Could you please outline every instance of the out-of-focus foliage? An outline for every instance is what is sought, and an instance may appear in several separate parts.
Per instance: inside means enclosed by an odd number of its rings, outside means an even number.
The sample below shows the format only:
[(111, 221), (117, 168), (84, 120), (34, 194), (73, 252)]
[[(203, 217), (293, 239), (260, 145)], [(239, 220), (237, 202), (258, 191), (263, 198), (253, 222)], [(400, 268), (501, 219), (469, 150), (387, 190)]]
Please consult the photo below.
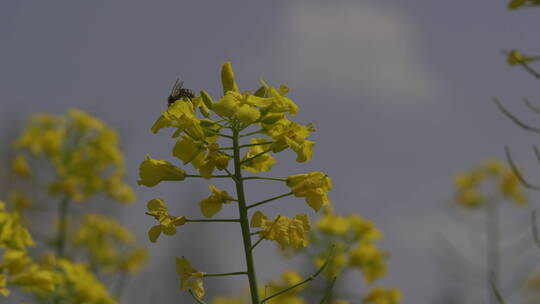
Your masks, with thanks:
[(99, 193), (106, 193), (115, 201), (126, 203), (133, 202), (135, 198), (132, 188), (123, 182), (125, 171), (124, 159), (118, 144), (118, 134), (102, 121), (77, 109), (70, 109), (66, 115), (37, 114), (31, 117), (26, 128), (14, 143), (14, 148), (19, 151), (13, 162), (13, 170), (23, 176), (29, 176), (31, 171), (26, 159), (26, 153), (33, 157), (43, 157), (51, 164), (54, 170), (54, 178), (48, 185), (49, 194), (61, 197), (65, 196), (74, 201), (81, 201)]
[(514, 10), (521, 8), (533, 7), (538, 6), (540, 5), (540, 0), (513, 0), (509, 2), (508, 7), (509, 9)]
[[(512, 169), (503, 162), (495, 159), (490, 159), (480, 164), (471, 171), (462, 171), (457, 173), (454, 178), (456, 193), (455, 199), (458, 204), (465, 207), (474, 208), (482, 206), (490, 199), (501, 197), (514, 204), (520, 206), (526, 205), (528, 198), (525, 189)], [(496, 185), (494, 189), (486, 189), (485, 186), (492, 183)]]
[[(36, 192), (35, 185), (44, 185), (48, 196), (36, 202), (21, 191), (13, 191), (9, 198), (9, 204), (0, 201), (0, 251), (2, 255), (0, 262), (0, 295), (5, 296), (18, 292), (34, 294), (36, 300), (42, 303), (67, 304), (113, 304), (118, 302), (117, 298), (101, 280), (124, 280), (125, 276), (139, 271), (146, 261), (146, 250), (138, 244), (129, 230), (112, 218), (93, 213), (71, 214), (69, 206), (74, 202), (86, 201), (103, 193), (111, 200), (123, 203), (132, 203), (135, 199), (134, 191), (123, 180), (125, 172), (124, 159), (118, 144), (117, 134), (102, 121), (79, 110), (72, 109), (65, 115), (38, 114), (31, 117), (27, 126), (13, 145), (16, 150), (11, 171), (25, 183), (30, 183)], [(26, 216), (24, 212), (43, 207), (57, 212), (50, 224), (56, 228), (56, 235), (51, 237), (40, 231), (38, 241), (31, 237), (32, 217)], [(52, 181), (45, 180), (52, 173)], [(40, 250), (29, 250), (30, 246)], [(52, 172), (45, 172), (52, 167)]]

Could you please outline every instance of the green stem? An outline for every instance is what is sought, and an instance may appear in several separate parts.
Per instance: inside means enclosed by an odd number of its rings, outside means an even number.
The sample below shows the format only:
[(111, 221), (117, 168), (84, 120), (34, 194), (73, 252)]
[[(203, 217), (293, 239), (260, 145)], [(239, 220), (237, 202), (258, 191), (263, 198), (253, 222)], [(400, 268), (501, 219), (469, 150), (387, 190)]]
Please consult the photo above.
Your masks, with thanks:
[[(215, 176), (211, 176), (211, 178), (230, 178), (233, 176), (227, 175), (213, 175)], [(198, 178), (204, 178), (203, 176), (199, 175), (186, 174), (185, 177)]]
[[(256, 143), (240, 145), (239, 147), (242, 148), (254, 146), (267, 145), (271, 144), (274, 142), (272, 141), (268, 141), (270, 142), (266, 142)], [(219, 148), (218, 150), (234, 150), (234, 147), (221, 147), (223, 148)]]
[(334, 286), (337, 279), (337, 277), (335, 277), (330, 281), (328, 282), (327, 287), (325, 291), (325, 293), (319, 304), (323, 304), (330, 300), (331, 300), (332, 291)]
[(293, 192), (289, 192), (278, 196), (267, 199), (247, 206), (248, 209), (264, 204), (281, 198), (289, 196), (293, 194)]
[(206, 304), (206, 302), (205, 302), (196, 296), (190, 288), (189, 291), (189, 292), (196, 302), (200, 304)]
[(222, 273), (208, 274), (210, 273), (204, 274), (204, 277), (217, 277), (228, 276), (241, 275), (245, 275), (248, 273), (244, 271), (245, 272), (238, 272)]
[(239, 132), (235, 125), (233, 132), (234, 162), (235, 176), (235, 180), (238, 202), (240, 223), (242, 232), (243, 242), (247, 268), (252, 304), (259, 304), (258, 286), (257, 286), (255, 266), (251, 249), (252, 246), (250, 233), (249, 222), (245, 197), (241, 168), (239, 137)]
[(487, 273), (486, 272), (487, 281), (488, 304), (496, 303), (497, 295), (494, 291), (499, 289), (500, 258), (499, 253), (499, 222), (498, 201), (494, 199), (487, 203), (486, 208), (485, 220), (486, 222), (486, 251)]
[(300, 282), (282, 290), (271, 295), (263, 299), (260, 303), (263, 304), (271, 299), (289, 291), (313, 280), (324, 270), (330, 261), (330, 260), (333, 256), (333, 248), (331, 253), (327, 258), (324, 264), (313, 274), (306, 279)]
[(267, 180), (280, 181), (285, 182), (288, 180), (281, 178), (263, 177), (256, 176), (253, 176), (249, 177), (244, 177), (243, 180)]
[(57, 256), (61, 258), (64, 257), (65, 246), (66, 238), (67, 238), (68, 214), (69, 200), (67, 196), (62, 199), (59, 205), (58, 214), (59, 212), (59, 225), (57, 235), (56, 252)]

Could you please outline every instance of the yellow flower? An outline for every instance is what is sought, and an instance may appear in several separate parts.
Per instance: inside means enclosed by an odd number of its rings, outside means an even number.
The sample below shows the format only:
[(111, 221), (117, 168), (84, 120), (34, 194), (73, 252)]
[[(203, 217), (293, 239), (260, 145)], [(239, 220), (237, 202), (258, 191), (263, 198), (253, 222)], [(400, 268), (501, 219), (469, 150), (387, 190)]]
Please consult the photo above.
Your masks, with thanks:
[(218, 150), (220, 146), (216, 143), (211, 143), (208, 147), (208, 153), (206, 157), (202, 162), (202, 163), (198, 169), (201, 175), (202, 176), (207, 179), (210, 179), (215, 168), (220, 169), (218, 170), (223, 170), (227, 168), (229, 163), (230, 157)]
[(397, 304), (401, 301), (402, 297), (401, 292), (397, 289), (391, 288), (391, 289), (379, 287), (373, 287), (366, 296), (362, 299), (365, 304), (371, 303), (372, 304)]
[(169, 161), (163, 160), (151, 159), (147, 153), (146, 160), (141, 163), (139, 171), (140, 179), (137, 184), (152, 187), (156, 185), (161, 181), (184, 180), (185, 176), (185, 171), (173, 165)]
[(27, 196), (23, 193), (18, 191), (13, 191), (9, 196), (9, 200), (12, 205), (14, 210), (20, 213), (21, 212), (31, 207), (32, 205), (32, 200)]
[(22, 177), (27, 177), (31, 176), (31, 171), (26, 158), (23, 154), (17, 154), (14, 158), (12, 162), (12, 171)]
[(22, 287), (27, 290), (39, 293), (49, 292), (55, 290), (55, 276), (53, 272), (49, 270), (39, 266), (35, 264), (31, 264), (28, 268), (21, 272), (13, 276), (12, 276), (10, 280), (12, 284)]
[(310, 134), (313, 129), (311, 125), (307, 126), (307, 127), (288, 120), (284, 118), (274, 123), (264, 126), (265, 132), (275, 141), (272, 145), (272, 151), (275, 153), (279, 152), (287, 148), (291, 148), (297, 155), (296, 161), (301, 162), (306, 162), (310, 160), (313, 154), (313, 147), (315, 142), (306, 139)]
[(55, 292), (59, 293), (61, 297), (65, 299), (70, 303), (89, 303), (116, 304), (117, 302), (109, 293), (105, 285), (98, 280), (95, 276), (88, 268), (87, 264), (78, 263), (65, 259), (53, 259), (52, 266), (59, 270), (56, 275), (59, 281)]
[[(303, 281), (302, 276), (295, 271), (284, 271), (281, 276), (281, 280), (277, 281), (273, 281), (266, 285), (266, 287), (263, 291), (263, 296), (265, 291), (267, 295), (276, 293)], [(272, 304), (306, 304), (306, 302), (297, 294), (304, 289), (306, 285), (305, 284), (290, 290), (268, 301), (267, 303)]]
[(306, 246), (309, 242), (310, 220), (306, 214), (297, 214), (294, 218), (290, 218), (283, 216), (279, 216), (274, 219), (274, 221), (269, 220), (266, 215), (259, 211), (258, 211), (253, 214), (251, 221), (251, 227), (253, 228), (257, 227), (262, 228), (260, 235), (264, 239), (276, 241), (282, 249), (289, 247), (297, 248)]
[(183, 258), (176, 258), (176, 271), (179, 276), (180, 274), (180, 290), (184, 291), (190, 289), (192, 289), (197, 295), (200, 299), (204, 296), (205, 290), (204, 292), (203, 279), (206, 272), (200, 272), (193, 268), (189, 261), (182, 257)]
[[(328, 263), (325, 269), (324, 268), (324, 273), (328, 278), (332, 278), (336, 277), (340, 275), (347, 264), (347, 258), (343, 250), (345, 249), (335, 250), (339, 252), (334, 253), (332, 259)], [(327, 260), (327, 254), (324, 256), (319, 256), (314, 259), (314, 263), (317, 268), (322, 267)]]
[(350, 252), (349, 264), (360, 268), (363, 274), (366, 281), (370, 283), (379, 278), (383, 276), (386, 272), (386, 266), (384, 262), (385, 258), (385, 254), (377, 248), (374, 244), (367, 242), (361, 242), (358, 246)]
[(327, 193), (332, 187), (330, 178), (326, 174), (316, 171), (310, 173), (293, 175), (288, 177), (286, 181), (287, 186), (289, 186), (296, 197), (305, 197), (308, 205), (316, 211), (319, 211), (321, 207), (330, 204), (330, 200), (328, 198)]
[(217, 189), (214, 185), (210, 185), (209, 187), (212, 193), (213, 194), (199, 202), (201, 211), (205, 217), (212, 217), (222, 209), (223, 204), (227, 204), (234, 200), (232, 196), (224, 190)]
[(108, 195), (117, 201), (125, 203), (130, 204), (134, 202), (136, 198), (133, 188), (122, 181), (120, 176), (116, 175), (117, 176), (111, 176), (105, 183), (105, 188)]
[(161, 233), (168, 235), (172, 235), (176, 234), (176, 226), (180, 226), (185, 224), (186, 220), (184, 216), (173, 216), (168, 213), (166, 205), (163, 200), (155, 198), (147, 202), (147, 206), (148, 210), (147, 214), (152, 216), (159, 221), (158, 225), (152, 227), (148, 232), (149, 238), (151, 242), (156, 242)]
[(4, 296), (8, 296), (10, 293), (10, 291), (7, 287), (7, 280), (5, 275), (0, 273), (0, 295)]
[(93, 264), (102, 267), (105, 272), (110, 273), (121, 271), (131, 272), (140, 269), (145, 260), (145, 249), (135, 247), (135, 238), (128, 229), (111, 218), (92, 213), (88, 213), (83, 216), (80, 224), (75, 233), (74, 244), (80, 248), (88, 250), (88, 254)]
[(199, 136), (203, 133), (200, 127), (200, 120), (196, 116), (195, 111), (191, 102), (182, 100), (178, 100), (169, 106), (166, 112), (163, 112), (161, 116), (155, 122), (151, 129), (153, 133), (157, 133), (160, 129), (168, 127), (172, 127), (177, 128), (177, 133), (186, 131), (191, 133), (190, 134)]
[(317, 228), (325, 233), (339, 235), (344, 235), (348, 234), (351, 225), (348, 219), (344, 217), (335, 214), (331, 212), (329, 208), (325, 208), (324, 214), (317, 222)]
[(223, 93), (224, 95), (228, 92), (230, 91), (235, 92), (239, 92), (238, 87), (235, 81), (235, 78), (231, 62), (224, 62), (222, 65), (221, 73), (221, 77), (223, 89)]
[(18, 212), (7, 212), (5, 209), (5, 203), (0, 201), (0, 248), (8, 248), (20, 250), (25, 250), (27, 246), (31, 246), (35, 245), (35, 244), (28, 230), (22, 223), (21, 217)]
[(519, 180), (513, 171), (509, 170), (502, 175), (500, 180), (499, 187), (500, 192), (505, 196), (511, 200), (518, 205), (522, 205), (526, 204), (528, 199), (526, 195), (523, 187)]
[(522, 64), (526, 64), (530, 62), (537, 61), (539, 58), (535, 56), (529, 56), (523, 55), (520, 51), (516, 50), (512, 50), (508, 53), (507, 58), (507, 63), (512, 66), (514, 66)]
[(207, 147), (204, 141), (200, 140), (193, 139), (191, 136), (183, 135), (181, 139), (177, 141), (173, 149), (173, 155), (183, 161), (184, 165), (190, 163), (192, 163), (195, 168), (199, 168), (205, 158), (205, 154)]
[[(268, 152), (259, 156), (242, 164), (242, 169), (255, 173), (262, 172), (260, 171), (269, 172), (277, 160)], [(261, 145), (251, 146), (246, 154), (242, 160), (244, 161), (257, 155), (269, 149), (270, 144), (265, 145)], [(256, 144), (268, 142), (268, 140), (261, 138), (252, 138), (250, 142), (252, 144)]]
[(348, 218), (349, 222), (354, 233), (354, 240), (370, 241), (374, 241), (382, 238), (382, 233), (380, 232), (372, 221), (365, 219), (357, 215), (352, 214)]

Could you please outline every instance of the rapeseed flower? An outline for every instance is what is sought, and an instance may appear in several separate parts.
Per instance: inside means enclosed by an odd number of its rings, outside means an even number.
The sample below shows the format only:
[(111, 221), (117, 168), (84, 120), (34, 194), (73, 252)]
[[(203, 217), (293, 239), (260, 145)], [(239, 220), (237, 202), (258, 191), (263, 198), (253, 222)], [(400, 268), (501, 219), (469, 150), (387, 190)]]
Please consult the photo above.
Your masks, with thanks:
[(324, 173), (316, 171), (310, 173), (293, 175), (288, 177), (286, 181), (287, 186), (289, 186), (296, 197), (305, 197), (308, 205), (317, 212), (323, 206), (330, 204), (330, 200), (328, 199), (327, 192), (333, 187), (330, 178)]

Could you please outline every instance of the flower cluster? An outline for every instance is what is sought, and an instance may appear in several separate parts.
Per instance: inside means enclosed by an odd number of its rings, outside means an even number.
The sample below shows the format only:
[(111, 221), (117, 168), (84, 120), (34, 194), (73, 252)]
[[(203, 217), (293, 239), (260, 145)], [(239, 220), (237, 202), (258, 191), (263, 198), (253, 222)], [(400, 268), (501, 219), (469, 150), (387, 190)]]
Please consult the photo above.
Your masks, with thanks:
[(139, 271), (145, 262), (147, 257), (145, 248), (137, 246), (135, 239), (131, 232), (125, 227), (118, 223), (115, 219), (103, 216), (93, 213), (87, 213), (82, 217), (81, 222), (76, 230), (73, 242), (75, 246), (86, 251), (88, 254), (92, 265), (99, 266), (104, 272), (109, 273), (120, 272), (133, 273)]
[[(496, 196), (501, 196), (505, 198), (509, 201), (519, 206), (526, 204), (528, 199), (524, 189), (514, 171), (501, 161), (494, 159), (490, 159), (480, 164), (471, 171), (463, 171), (456, 174), (454, 179), (456, 191), (455, 199), (458, 204), (466, 207), (473, 208), (478, 207), (483, 205)], [(491, 182), (497, 186), (493, 191), (487, 192), (484, 185)]]
[(28, 165), (27, 154), (36, 157), (44, 156), (54, 167), (55, 179), (49, 185), (49, 193), (57, 195), (66, 196), (75, 201), (80, 201), (93, 195), (102, 192), (106, 193), (113, 199), (120, 202), (129, 203), (134, 201), (135, 197), (132, 189), (122, 181), (125, 171), (124, 159), (118, 144), (118, 137), (115, 131), (108, 127), (104, 122), (77, 109), (72, 109), (64, 116), (59, 115), (41, 114), (32, 116), (27, 127), (14, 143), (14, 147), (20, 152), (14, 157), (12, 170), (22, 176), (30, 176), (32, 167)]
[[(222, 65), (221, 76), (223, 95), (215, 100), (205, 91), (170, 102), (168, 107), (153, 124), (151, 131), (156, 133), (165, 128), (173, 129), (174, 144), (170, 154), (185, 166), (191, 165), (197, 172), (193, 174), (167, 160), (151, 158), (148, 154), (140, 166), (138, 184), (153, 187), (164, 181), (182, 181), (188, 178), (228, 178), (234, 183), (236, 193), (231, 194), (210, 184), (211, 195), (199, 201), (200, 210), (204, 218), (200, 219), (169, 214), (166, 203), (159, 199), (149, 200), (147, 214), (155, 218), (159, 224), (152, 227), (149, 232), (150, 239), (155, 242), (160, 234), (174, 235), (178, 226), (193, 222), (232, 222), (240, 224), (247, 263), (246, 271), (233, 273), (248, 275), (252, 302), (259, 303), (252, 252), (262, 240), (274, 240), (282, 249), (306, 247), (311, 226), (307, 214), (299, 214), (293, 217), (277, 216), (272, 220), (260, 211), (254, 211), (255, 207), (289, 196), (302, 197), (313, 210), (318, 211), (324, 206), (331, 205), (327, 194), (332, 187), (330, 178), (322, 172), (298, 174), (283, 178), (260, 176), (243, 176), (247, 173), (269, 172), (277, 161), (273, 155), (289, 149), (295, 154), (297, 162), (308, 162), (312, 157), (315, 143), (308, 139), (314, 129), (311, 124), (303, 125), (288, 119), (298, 113), (298, 107), (288, 96), (290, 89), (284, 85), (273, 87), (261, 80), (261, 86), (253, 93), (249, 91), (240, 91), (234, 77), (231, 64), (227, 62)], [(283, 183), (291, 191), (271, 198), (253, 202), (245, 196), (244, 183), (248, 180), (270, 180)], [(206, 276), (219, 276), (193, 270), (186, 258), (177, 259), (177, 270), (181, 277), (181, 289), (194, 291), (193, 295), (199, 297), (203, 296), (202, 278)], [(238, 209), (239, 218), (227, 219), (216, 218), (225, 205), (234, 203)], [(252, 243), (252, 236), (259, 236), (258, 240)], [(250, 228), (259, 229), (253, 232)]]
[(258, 211), (253, 214), (251, 221), (251, 228), (259, 228), (263, 229), (258, 234), (264, 239), (276, 241), (282, 248), (286, 248), (290, 247), (294, 248), (305, 247), (308, 243), (308, 236), (311, 226), (309, 218), (306, 214), (299, 214), (292, 218), (281, 216), (276, 217), (274, 221), (269, 220), (262, 212)]
[[(117, 299), (109, 293), (107, 286), (99, 280), (106, 279), (108, 283), (124, 279), (127, 275), (138, 271), (146, 261), (146, 250), (137, 245), (132, 234), (112, 218), (92, 213), (74, 214), (70, 208), (71, 204), (105, 193), (111, 200), (123, 203), (132, 203), (135, 198), (132, 188), (123, 181), (126, 169), (116, 133), (102, 121), (79, 110), (71, 109), (65, 116), (44, 114), (32, 116), (26, 128), (14, 143), (17, 153), (13, 159), (11, 171), (22, 178), (21, 182), (30, 182), (33, 189), (42, 184), (46, 185), (50, 197), (59, 196), (58, 207), (47, 205), (47, 209), (57, 210), (56, 225), (56, 236), (41, 235), (40, 239), (47, 238), (36, 250), (29, 251), (27, 247), (36, 245), (27, 226), (30, 220), (22, 213), (34, 207), (42, 208), (20, 191), (13, 191), (9, 197), (10, 208), (0, 201), (0, 250), (2, 254), (0, 262), (0, 295), (8, 296), (15, 286), (20, 291), (32, 293), (42, 303), (53, 303), (117, 304)], [(52, 181), (44, 183), (40, 179), (47, 175), (39, 171), (38, 158), (44, 159), (53, 170)], [(43, 196), (38, 203), (53, 204)]]

